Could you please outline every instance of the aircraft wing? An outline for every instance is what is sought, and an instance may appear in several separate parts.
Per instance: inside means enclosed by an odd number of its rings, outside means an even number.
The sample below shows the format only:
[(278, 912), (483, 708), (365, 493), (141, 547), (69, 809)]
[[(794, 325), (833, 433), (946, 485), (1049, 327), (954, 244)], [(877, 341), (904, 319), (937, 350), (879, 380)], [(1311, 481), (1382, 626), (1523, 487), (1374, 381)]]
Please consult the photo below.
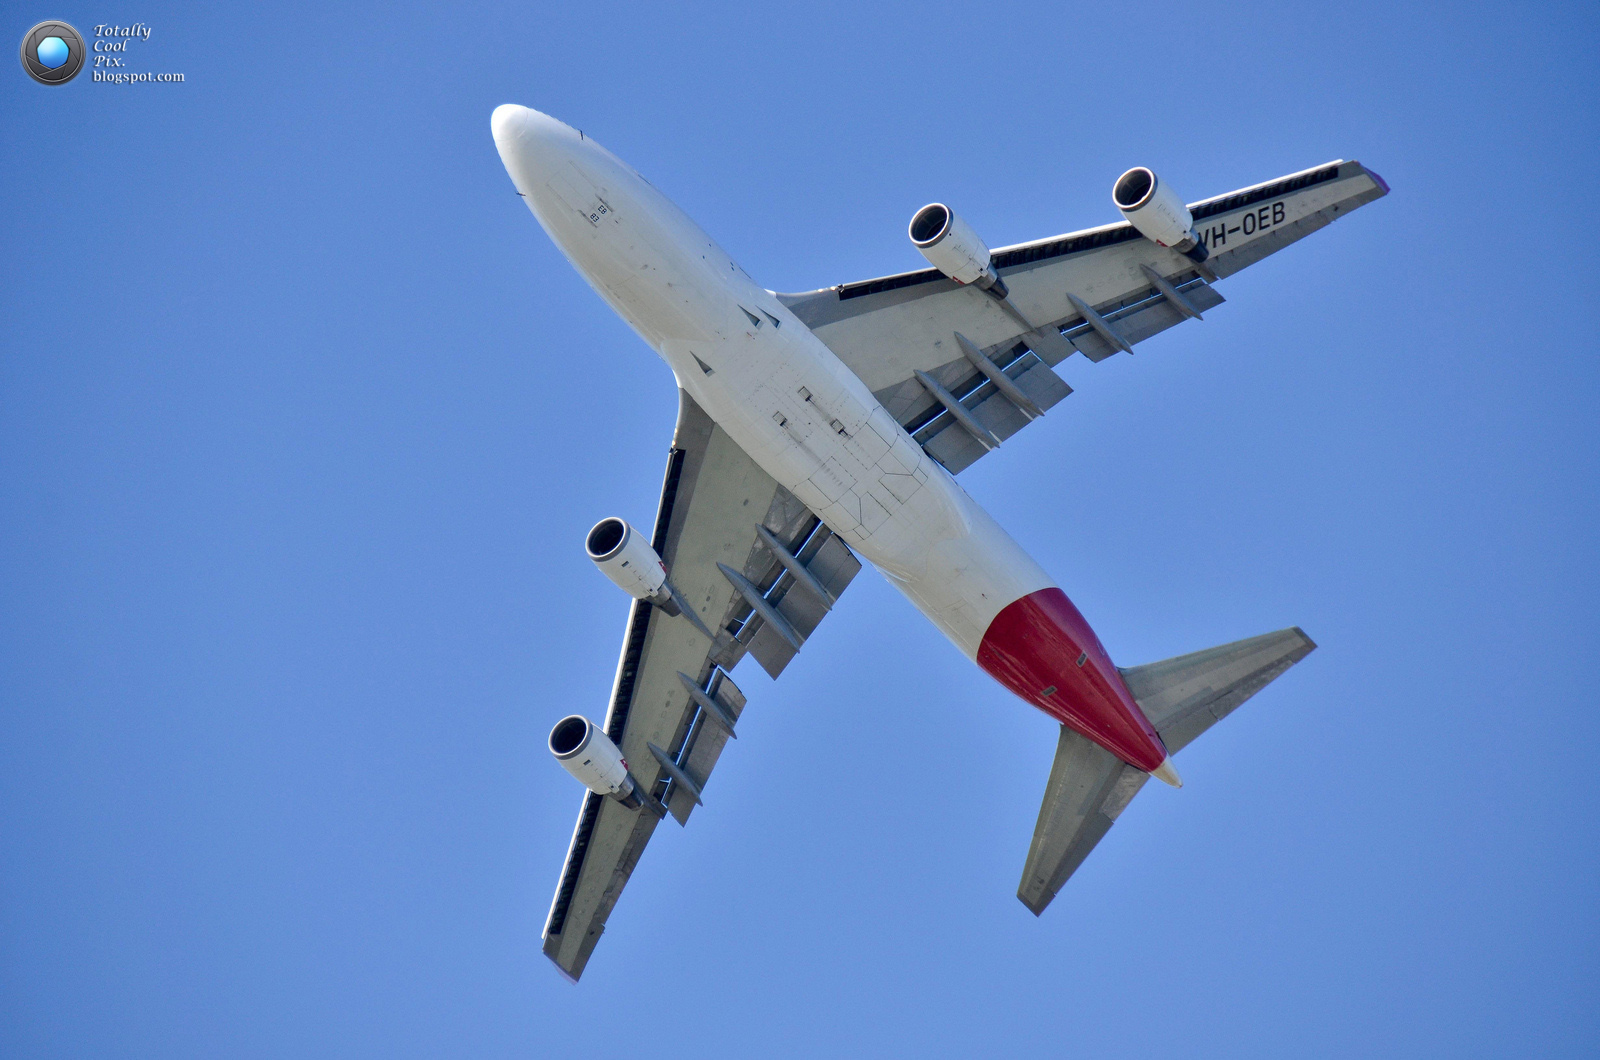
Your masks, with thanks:
[[(1191, 205), (1196, 228), (1211, 253), (1204, 266), (1145, 239), (1127, 221), (996, 250), (991, 262), (1011, 292), (1011, 301), (1034, 330), (1032, 334), (996, 300), (975, 286), (962, 286), (933, 268), (779, 298), (846, 363), (923, 447), (953, 473), (961, 471), (1072, 391), (1051, 369), (1075, 351), (1097, 362), (1223, 302), (1210, 281), (1230, 275), (1388, 192), (1383, 180), (1356, 161), (1338, 161)], [(1003, 372), (1011, 387), (993, 378)]]
[[(846, 545), (742, 451), (687, 394), (680, 391), (680, 408), (652, 541), (683, 604), (697, 617), (672, 616), (644, 601), (633, 602), (604, 727), (646, 792), (682, 824), (686, 823), (746, 701), (727, 674), (748, 651), (776, 678), (862, 566)], [(621, 892), (660, 818), (648, 806), (632, 811), (614, 799), (586, 792), (544, 932), (544, 951), (569, 978), (578, 979)]]

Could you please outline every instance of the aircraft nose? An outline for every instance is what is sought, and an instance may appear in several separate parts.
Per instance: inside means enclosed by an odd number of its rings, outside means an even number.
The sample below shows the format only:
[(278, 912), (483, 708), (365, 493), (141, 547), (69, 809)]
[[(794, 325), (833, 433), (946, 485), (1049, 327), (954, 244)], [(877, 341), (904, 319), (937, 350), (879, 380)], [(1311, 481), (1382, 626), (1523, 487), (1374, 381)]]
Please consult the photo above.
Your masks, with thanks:
[(524, 123), (524, 115), (532, 113), (529, 108), (514, 104), (507, 103), (496, 107), (491, 116), (491, 128), (493, 137), (497, 144), (503, 144), (517, 137), (521, 131)]
[(496, 144), (504, 148), (523, 138), (525, 132), (531, 131), (528, 127), (533, 124), (531, 119), (539, 113), (523, 106), (508, 103), (496, 107), (491, 118), (491, 131)]
[(491, 119), (492, 134), (503, 162), (519, 189), (523, 191), (545, 179), (543, 175), (560, 159), (570, 154), (579, 137), (577, 132), (558, 120), (534, 109), (514, 104), (503, 104), (494, 110)]
[(518, 106), (515, 102), (502, 102), (490, 116), (490, 129), (494, 134), (494, 142), (502, 147), (515, 143), (553, 143), (567, 139), (578, 140), (578, 132), (571, 125), (531, 107)]

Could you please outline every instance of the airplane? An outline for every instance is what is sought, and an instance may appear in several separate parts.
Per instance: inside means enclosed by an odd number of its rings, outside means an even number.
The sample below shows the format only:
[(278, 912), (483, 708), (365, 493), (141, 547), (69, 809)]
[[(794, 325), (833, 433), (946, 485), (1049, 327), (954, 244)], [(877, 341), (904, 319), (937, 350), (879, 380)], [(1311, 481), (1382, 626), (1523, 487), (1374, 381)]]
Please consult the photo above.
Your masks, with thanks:
[(917, 210), (907, 233), (931, 268), (789, 295), (765, 289), (647, 179), (581, 131), (533, 109), (507, 103), (493, 110), (490, 131), (517, 194), (575, 269), (674, 371), (680, 404), (654, 526), (648, 535), (615, 516), (598, 521), (585, 539), (586, 554), (632, 601), (608, 710), (601, 724), (576, 713), (555, 723), (549, 751), (587, 789), (543, 933), (543, 952), (576, 983), (657, 824), (668, 815), (686, 825), (747, 704), (729, 674), (746, 654), (777, 679), (867, 560), (971, 660), (1017, 696), (1060, 722), (1058, 743), (1017, 897), (1039, 916), (1149, 778), (1182, 785), (1171, 757), (1317, 646), (1298, 626), (1141, 666), (1119, 669), (1081, 613), (1051, 577), (954, 479), (1072, 393), (1053, 369), (1075, 352), (1098, 363), (1224, 302), (1214, 284), (1388, 192), (1386, 183), (1357, 161), (1336, 161), (1189, 205), (1148, 167), (1133, 167), (1114, 182), (1112, 197), (1122, 221), (991, 251), (967, 222), (941, 202)]

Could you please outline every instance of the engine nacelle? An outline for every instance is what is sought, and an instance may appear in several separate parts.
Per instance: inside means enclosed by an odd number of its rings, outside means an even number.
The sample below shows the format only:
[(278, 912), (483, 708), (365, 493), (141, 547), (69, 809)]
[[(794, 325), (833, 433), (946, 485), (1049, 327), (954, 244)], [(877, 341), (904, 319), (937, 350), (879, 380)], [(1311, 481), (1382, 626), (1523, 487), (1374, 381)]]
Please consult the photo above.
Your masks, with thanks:
[(549, 749), (560, 764), (591, 791), (616, 798), (632, 809), (640, 805), (636, 786), (620, 750), (605, 732), (582, 715), (571, 715), (558, 722), (549, 735)]
[(1124, 173), (1113, 186), (1113, 200), (1122, 215), (1142, 234), (1158, 245), (1176, 250), (1198, 261), (1204, 261), (1209, 253), (1194, 231), (1192, 214), (1183, 201), (1148, 168), (1136, 167)]
[(932, 203), (917, 211), (910, 222), (908, 233), (912, 242), (933, 266), (958, 283), (975, 284), (1003, 299), (1009, 293), (993, 267), (989, 248), (970, 226), (944, 204)]
[(604, 574), (632, 597), (676, 612), (663, 562), (648, 542), (623, 519), (612, 517), (602, 520), (593, 527), (586, 538), (586, 551), (589, 557)]

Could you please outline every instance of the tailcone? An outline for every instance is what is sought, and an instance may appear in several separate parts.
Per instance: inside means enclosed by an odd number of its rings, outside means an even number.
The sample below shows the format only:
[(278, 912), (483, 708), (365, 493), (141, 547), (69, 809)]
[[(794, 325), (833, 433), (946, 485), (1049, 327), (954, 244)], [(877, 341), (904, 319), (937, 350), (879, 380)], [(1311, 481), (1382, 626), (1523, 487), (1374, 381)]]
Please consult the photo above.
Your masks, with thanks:
[(1181, 778), (1173, 766), (1171, 758), (1167, 757), (1156, 769), (1150, 771), (1150, 775), (1174, 788), (1182, 788), (1183, 783)]
[(1157, 770), (1169, 768), (1167, 748), (1129, 692), (1118, 671), (1082, 615), (1058, 587), (1050, 587), (1022, 597), (1001, 610), (986, 631), (975, 659), (982, 668), (1020, 697), (1138, 769), (1157, 775)]

